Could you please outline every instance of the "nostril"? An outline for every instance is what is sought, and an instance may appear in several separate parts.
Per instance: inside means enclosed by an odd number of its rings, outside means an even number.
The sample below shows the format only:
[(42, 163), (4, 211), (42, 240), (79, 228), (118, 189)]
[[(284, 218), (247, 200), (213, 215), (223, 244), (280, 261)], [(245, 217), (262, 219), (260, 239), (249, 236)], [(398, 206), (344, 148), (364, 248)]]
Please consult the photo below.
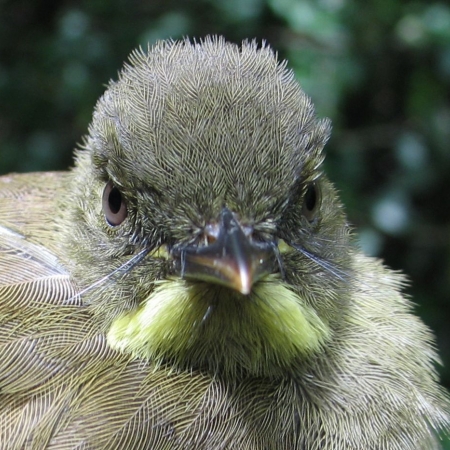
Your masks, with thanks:
[(251, 226), (249, 226), (241, 225), (242, 231), (245, 233), (243, 234), (249, 238), (250, 238), (254, 239), (255, 235), (254, 228)]
[(204, 228), (203, 234), (202, 236), (204, 245), (208, 245), (212, 244), (217, 241), (220, 231), (220, 225), (217, 223), (208, 223)]
[(272, 235), (255, 230), (254, 229), (249, 227), (249, 232), (245, 228), (244, 231), (245, 234), (253, 243), (258, 244), (265, 244), (272, 241)]
[(204, 246), (210, 245), (217, 241), (217, 238), (214, 236), (204, 233), (201, 237), (200, 241)]

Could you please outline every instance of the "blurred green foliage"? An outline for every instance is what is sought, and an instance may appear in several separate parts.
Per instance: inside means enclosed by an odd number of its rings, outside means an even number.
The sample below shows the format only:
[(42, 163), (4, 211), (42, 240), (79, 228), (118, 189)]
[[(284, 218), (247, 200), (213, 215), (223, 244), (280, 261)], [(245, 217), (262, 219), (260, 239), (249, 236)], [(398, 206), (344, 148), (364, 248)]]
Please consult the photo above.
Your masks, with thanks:
[(450, 173), (450, 5), (440, 1), (357, 0), (197, 0), (87, 0), (76, 2), (65, 0), (2, 0), (0, 4), (0, 172), (63, 169), (70, 165), (72, 150), (86, 132), (94, 105), (108, 80), (115, 77), (130, 51), (138, 45), (146, 46), (162, 38), (201, 37), (207, 34), (222, 34), (236, 43), (248, 37), (267, 41), (289, 62), (305, 90), (314, 100), (319, 115), (333, 118), (334, 135), (327, 147), (326, 169), (341, 191), (351, 221), (359, 231), (361, 245), (368, 253), (382, 257), (392, 268), (404, 270), (413, 282), (409, 291), (425, 321), (436, 331), (445, 366), (441, 371), (444, 383), (450, 387), (450, 335), (447, 326), (450, 314), (450, 198), (448, 184)]

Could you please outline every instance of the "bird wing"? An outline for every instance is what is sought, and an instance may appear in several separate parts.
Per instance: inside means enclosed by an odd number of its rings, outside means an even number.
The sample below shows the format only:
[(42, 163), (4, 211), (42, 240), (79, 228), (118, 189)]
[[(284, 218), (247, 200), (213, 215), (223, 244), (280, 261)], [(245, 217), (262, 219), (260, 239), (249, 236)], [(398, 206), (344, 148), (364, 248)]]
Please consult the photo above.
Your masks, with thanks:
[(56, 210), (57, 194), (67, 179), (65, 175), (55, 173), (18, 175), (0, 177), (0, 400), (0, 442), (8, 448), (22, 448), (30, 437), (33, 425), (39, 423), (53, 407), (48, 383), (61, 367), (61, 361), (52, 355), (51, 349), (55, 350), (58, 344), (54, 336), (56, 325), (54, 312), (55, 306), (77, 302), (76, 290), (68, 272), (63, 268), (55, 254), (56, 243), (53, 237), (55, 233), (54, 215)]

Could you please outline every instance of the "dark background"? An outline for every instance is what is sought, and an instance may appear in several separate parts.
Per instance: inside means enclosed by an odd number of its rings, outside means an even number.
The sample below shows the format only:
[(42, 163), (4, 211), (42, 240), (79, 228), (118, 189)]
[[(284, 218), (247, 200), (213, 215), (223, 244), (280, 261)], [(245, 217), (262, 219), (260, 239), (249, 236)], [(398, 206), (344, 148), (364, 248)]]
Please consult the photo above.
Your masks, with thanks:
[(59, 1), (53, 0), (0, 1), (0, 173), (62, 169), (72, 164), (72, 150), (86, 132), (94, 105), (109, 79), (114, 78), (132, 49), (161, 38), (222, 34), (236, 43), (247, 37), (268, 41), (290, 64), (307, 93), (313, 98), (319, 115), (331, 117), (334, 125), (333, 137), (327, 147), (327, 171), (341, 191), (351, 221), (359, 231), (361, 243), (366, 252), (381, 257), (392, 267), (406, 271), (413, 285), (408, 289), (421, 316), (437, 333), (439, 348), (445, 364), (441, 371), (445, 386), (450, 387), (450, 220), (450, 88), (450, 5), (439, 1), (358, 0), (227, 0), (156, 0), (152, 1), (120, 0)]

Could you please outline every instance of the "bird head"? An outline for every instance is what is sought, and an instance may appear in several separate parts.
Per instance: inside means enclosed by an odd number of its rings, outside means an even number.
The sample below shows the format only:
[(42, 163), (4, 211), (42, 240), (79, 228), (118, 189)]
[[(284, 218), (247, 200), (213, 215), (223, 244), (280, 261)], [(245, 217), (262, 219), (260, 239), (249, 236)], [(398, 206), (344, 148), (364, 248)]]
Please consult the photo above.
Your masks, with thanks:
[(208, 38), (201, 42), (160, 42), (146, 52), (135, 51), (115, 82), (111, 82), (97, 105), (89, 131), (72, 173), (72, 185), (62, 221), (72, 224), (63, 237), (69, 266), (93, 322), (115, 350), (158, 364), (171, 364), (179, 370), (190, 368), (230, 374), (246, 373), (256, 376), (275, 376), (298, 368), (322, 351), (332, 336), (347, 303), (350, 264), (347, 222), (333, 187), (321, 172), (322, 151), (330, 132), (329, 120), (317, 120), (313, 105), (292, 74), (268, 47), (245, 42), (240, 47), (218, 38)]

